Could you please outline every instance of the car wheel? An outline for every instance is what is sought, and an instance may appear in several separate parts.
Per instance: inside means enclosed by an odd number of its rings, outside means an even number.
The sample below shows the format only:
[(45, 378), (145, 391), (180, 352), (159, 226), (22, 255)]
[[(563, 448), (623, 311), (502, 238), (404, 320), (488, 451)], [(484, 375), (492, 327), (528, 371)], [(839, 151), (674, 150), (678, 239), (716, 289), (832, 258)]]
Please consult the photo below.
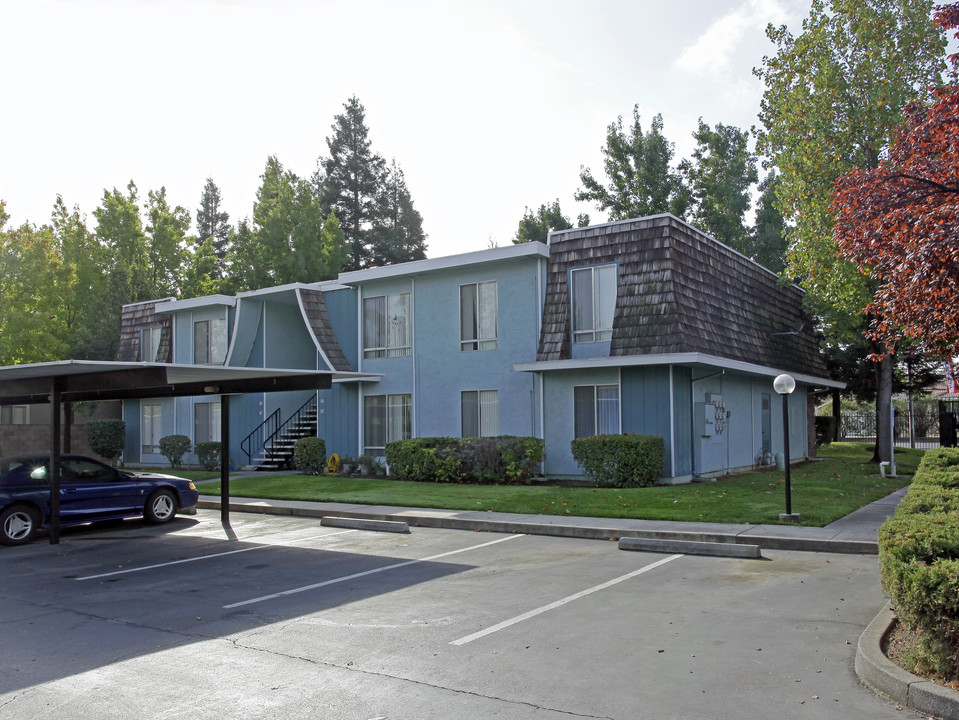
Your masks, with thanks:
[(16, 505), (7, 508), (0, 512), (0, 543), (7, 545), (18, 545), (30, 542), (36, 534), (41, 521), (39, 513), (34, 509), (24, 505)]
[(174, 518), (178, 509), (176, 497), (172, 491), (164, 488), (165, 489), (159, 489), (150, 495), (145, 506), (144, 516), (150, 523), (162, 523), (167, 522)]

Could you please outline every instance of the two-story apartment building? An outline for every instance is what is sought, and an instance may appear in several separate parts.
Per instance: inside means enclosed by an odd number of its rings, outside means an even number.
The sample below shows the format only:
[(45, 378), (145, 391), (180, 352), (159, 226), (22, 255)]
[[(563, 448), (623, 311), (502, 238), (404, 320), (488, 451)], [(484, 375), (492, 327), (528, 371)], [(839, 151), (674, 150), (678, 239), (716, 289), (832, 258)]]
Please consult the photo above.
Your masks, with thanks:
[[(672, 215), (662, 215), (552, 233), (548, 245), (529, 243), (340, 274), (336, 281), (283, 286), (228, 296), (150, 302), (126, 306), (119, 359), (289, 369), (322, 369), (335, 373), (332, 390), (239, 396), (231, 400), (231, 442), (235, 465), (260, 464), (272, 435), (297, 423), (325, 439), (329, 453), (383, 455), (386, 443), (408, 437), (534, 435), (546, 439), (545, 475), (579, 476), (569, 448), (573, 437), (618, 432), (654, 433), (666, 439), (665, 479), (673, 482), (750, 466), (782, 448), (781, 406), (771, 380), (783, 371), (794, 375), (799, 386), (790, 403), (792, 455), (802, 457), (807, 446), (806, 395), (813, 388), (838, 386), (829, 379), (801, 304), (801, 291)], [(128, 401), (123, 408), (128, 430), (127, 462), (162, 463), (158, 439), (173, 432), (188, 435), (195, 442), (218, 439), (218, 397)]]

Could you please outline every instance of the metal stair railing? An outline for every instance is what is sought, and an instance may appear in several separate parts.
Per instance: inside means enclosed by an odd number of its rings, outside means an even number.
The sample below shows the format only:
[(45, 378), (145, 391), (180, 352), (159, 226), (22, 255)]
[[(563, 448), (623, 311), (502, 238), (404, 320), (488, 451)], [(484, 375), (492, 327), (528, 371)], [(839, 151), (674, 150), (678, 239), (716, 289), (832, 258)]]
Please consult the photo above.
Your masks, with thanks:
[(253, 459), (259, 451), (265, 447), (266, 438), (271, 437), (276, 431), (279, 426), (280, 420), (280, 410), (278, 408), (240, 442), (241, 448), (248, 458), (248, 465), (253, 464)]
[[(276, 456), (280, 455), (280, 464), (285, 464), (292, 456), (292, 443), (277, 453), (276, 448), (281, 445), (280, 440), (287, 436), (294, 440), (307, 435), (301, 430), (305, 427), (315, 432), (317, 419), (316, 415), (317, 405), (317, 396), (315, 393), (270, 435), (264, 440), (263, 447), (266, 462), (271, 460), (276, 464)], [(312, 419), (305, 419), (312, 414)]]

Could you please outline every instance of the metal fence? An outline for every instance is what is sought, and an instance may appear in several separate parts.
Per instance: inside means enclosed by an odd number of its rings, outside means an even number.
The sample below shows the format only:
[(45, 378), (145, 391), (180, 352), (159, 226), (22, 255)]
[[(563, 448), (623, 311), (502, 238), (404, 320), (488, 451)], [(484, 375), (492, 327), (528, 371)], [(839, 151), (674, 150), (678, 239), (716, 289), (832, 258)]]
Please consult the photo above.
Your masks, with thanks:
[[(895, 413), (895, 445), (920, 449), (938, 448), (940, 444), (940, 410), (933, 407), (917, 409), (911, 413), (904, 411)], [(876, 411), (841, 412), (840, 439), (844, 441), (874, 444), (876, 440)]]

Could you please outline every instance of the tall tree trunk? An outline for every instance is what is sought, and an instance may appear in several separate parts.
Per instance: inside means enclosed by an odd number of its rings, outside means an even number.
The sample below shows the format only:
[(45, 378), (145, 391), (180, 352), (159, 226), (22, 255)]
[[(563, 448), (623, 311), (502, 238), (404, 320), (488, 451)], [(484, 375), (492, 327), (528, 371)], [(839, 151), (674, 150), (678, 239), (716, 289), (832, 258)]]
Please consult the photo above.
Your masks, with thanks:
[(887, 348), (882, 360), (876, 364), (875, 372), (877, 392), (876, 405), (876, 425), (877, 435), (872, 462), (884, 462), (891, 461), (893, 449), (891, 434), (891, 418), (890, 413), (892, 398), (892, 387), (894, 362), (892, 352)]

